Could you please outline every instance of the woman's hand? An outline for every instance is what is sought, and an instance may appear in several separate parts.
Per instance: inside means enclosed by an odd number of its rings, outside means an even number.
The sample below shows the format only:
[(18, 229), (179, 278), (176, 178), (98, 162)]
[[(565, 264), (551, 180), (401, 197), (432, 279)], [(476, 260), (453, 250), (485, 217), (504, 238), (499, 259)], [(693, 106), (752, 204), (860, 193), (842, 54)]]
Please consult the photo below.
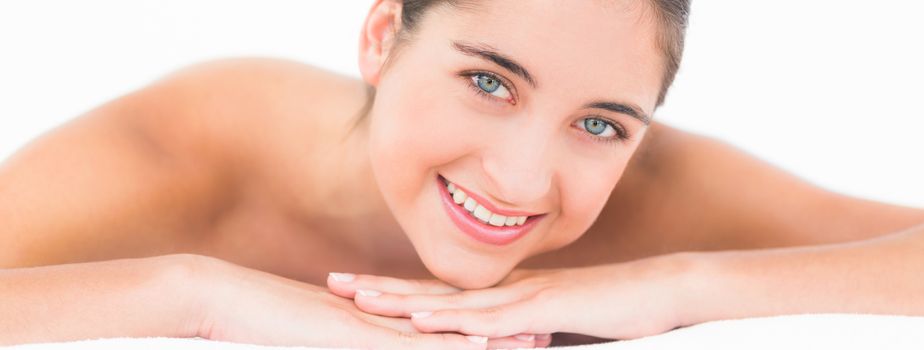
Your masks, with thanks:
[(328, 287), (336, 294), (348, 298), (353, 297), (358, 308), (368, 313), (385, 316), (411, 317), (414, 326), (422, 332), (452, 332), (496, 338), (522, 334), (550, 334), (554, 332), (575, 333), (610, 339), (629, 339), (661, 333), (682, 325), (682, 321), (687, 281), (693, 263), (683, 254), (671, 254), (623, 263), (588, 267), (547, 270), (516, 270), (495, 287), (478, 290), (459, 291), (439, 281), (411, 281), (375, 276), (361, 275), (348, 282), (328, 279)]
[[(457, 295), (461, 290), (437, 280), (409, 280), (368, 275), (357, 275), (346, 273), (331, 273), (328, 279), (328, 285), (334, 293), (340, 296), (357, 300), (372, 298), (376, 298), (380, 296), (393, 297), (411, 297), (418, 295), (447, 296)], [(547, 333), (536, 334), (532, 333), (519, 333), (504, 336), (492, 337), (487, 341), (487, 349), (523, 348), (546, 347), (551, 343), (551, 335)], [(378, 315), (383, 316), (400, 317), (410, 322), (410, 312), (386, 312)], [(376, 289), (363, 289), (373, 285)], [(340, 298), (349, 302), (351, 300)]]
[(458, 334), (427, 334), (416, 331), (409, 320), (368, 314), (357, 309), (352, 302), (329, 293), (326, 289), (235, 265), (220, 260), (202, 257), (195, 265), (190, 283), (198, 284), (203, 307), (199, 319), (198, 336), (208, 339), (244, 343), (284, 346), (341, 347), (369, 349), (485, 349), (487, 338), (475, 336), (468, 337)]

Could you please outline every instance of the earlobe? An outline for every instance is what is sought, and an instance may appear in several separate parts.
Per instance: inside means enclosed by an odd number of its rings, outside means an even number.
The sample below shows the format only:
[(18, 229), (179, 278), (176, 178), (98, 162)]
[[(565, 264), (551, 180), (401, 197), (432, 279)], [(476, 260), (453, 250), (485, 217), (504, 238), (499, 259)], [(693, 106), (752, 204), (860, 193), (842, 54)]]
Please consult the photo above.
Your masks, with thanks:
[(382, 72), (382, 68), (388, 56), (396, 34), (399, 29), (401, 14), (401, 3), (394, 0), (377, 0), (372, 6), (363, 25), (360, 35), (359, 60), (360, 72), (364, 81), (371, 86), (377, 86)]

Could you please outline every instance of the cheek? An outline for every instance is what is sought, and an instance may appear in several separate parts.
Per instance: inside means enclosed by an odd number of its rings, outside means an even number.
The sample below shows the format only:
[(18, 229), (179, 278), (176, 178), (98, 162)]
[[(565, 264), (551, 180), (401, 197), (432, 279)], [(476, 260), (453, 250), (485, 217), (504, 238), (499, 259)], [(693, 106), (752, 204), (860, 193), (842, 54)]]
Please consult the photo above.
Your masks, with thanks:
[(458, 129), (452, 122), (464, 117), (460, 110), (451, 108), (446, 97), (434, 92), (443, 89), (424, 82), (404, 81), (383, 81), (371, 114), (369, 151), (374, 172), (380, 188), (399, 220), (408, 212), (418, 199), (423, 190), (435, 183), (435, 169), (460, 157), (468, 152), (467, 140), (459, 136)]
[(592, 225), (597, 218), (607, 202), (614, 187), (624, 172), (628, 157), (619, 156), (604, 162), (597, 160), (586, 160), (572, 165), (570, 169), (581, 169), (581, 171), (572, 171), (562, 173), (560, 185), (561, 201), (561, 214), (558, 225), (550, 234), (556, 235), (554, 239), (554, 246), (559, 247), (569, 244), (582, 236)]

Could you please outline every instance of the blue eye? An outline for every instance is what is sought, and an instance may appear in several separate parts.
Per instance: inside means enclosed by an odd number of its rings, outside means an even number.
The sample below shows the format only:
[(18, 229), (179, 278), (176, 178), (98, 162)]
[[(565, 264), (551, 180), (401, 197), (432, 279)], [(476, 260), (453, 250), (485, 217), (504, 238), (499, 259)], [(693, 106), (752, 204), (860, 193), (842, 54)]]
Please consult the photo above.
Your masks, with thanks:
[(617, 129), (618, 126), (612, 122), (602, 118), (589, 117), (576, 121), (573, 125), (589, 133), (598, 139), (620, 140), (624, 140), (628, 138), (628, 136), (622, 128)]
[(483, 73), (479, 73), (471, 76), (472, 81), (479, 89), (485, 93), (499, 98), (505, 100), (511, 100), (511, 93), (498, 78)]
[(613, 128), (605, 122), (599, 119), (593, 118), (585, 118), (584, 121), (584, 129), (593, 134), (598, 136), (606, 131), (607, 131), (608, 126), (611, 130)]
[(502, 86), (497, 80), (490, 77), (484, 76), (477, 76), (476, 81), (479, 87), (483, 90), (488, 93), (492, 93)]

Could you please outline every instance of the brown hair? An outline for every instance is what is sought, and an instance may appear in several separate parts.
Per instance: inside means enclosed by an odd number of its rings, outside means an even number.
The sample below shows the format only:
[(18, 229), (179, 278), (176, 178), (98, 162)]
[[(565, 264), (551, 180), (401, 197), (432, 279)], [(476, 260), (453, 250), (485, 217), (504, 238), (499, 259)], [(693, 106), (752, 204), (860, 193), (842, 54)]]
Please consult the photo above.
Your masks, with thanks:
[[(680, 66), (683, 51), (685, 34), (688, 21), (691, 0), (649, 0), (653, 7), (657, 24), (657, 46), (661, 50), (664, 60), (664, 73), (661, 80), (661, 87), (657, 101), (656, 107), (661, 106)], [(414, 31), (419, 21), (428, 10), (435, 6), (442, 6), (449, 5), (457, 7), (471, 7), (477, 0), (394, 0), (402, 3), (401, 18), (401, 28), (395, 37), (395, 45), (392, 50), (393, 54), (386, 58), (386, 67), (397, 51), (395, 47), (406, 41)], [(368, 85), (367, 89), (368, 99), (360, 112), (360, 120), (368, 113), (375, 93), (374, 87)]]

